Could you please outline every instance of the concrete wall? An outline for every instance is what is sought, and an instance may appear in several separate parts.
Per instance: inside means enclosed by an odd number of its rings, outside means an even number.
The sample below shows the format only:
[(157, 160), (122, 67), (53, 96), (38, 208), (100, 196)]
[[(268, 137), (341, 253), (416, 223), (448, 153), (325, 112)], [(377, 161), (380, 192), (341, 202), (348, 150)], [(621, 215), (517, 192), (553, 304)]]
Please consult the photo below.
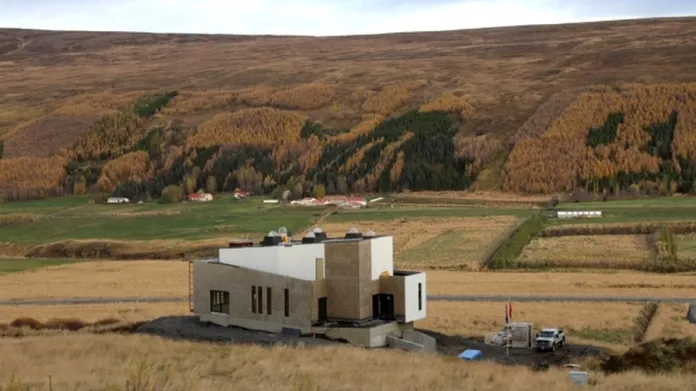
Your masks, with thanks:
[(406, 341), (412, 342), (423, 346), (425, 352), (436, 352), (436, 339), (427, 335), (416, 331), (410, 330), (404, 330), (402, 334), (402, 339)]
[[(289, 277), (272, 274), (217, 263), (195, 262), (194, 267), (194, 298), (194, 313), (200, 316), (202, 321), (208, 321), (225, 326), (230, 325), (273, 332), (280, 332), (283, 327), (292, 327), (308, 332), (312, 323), (312, 311), (313, 283)], [(230, 300), (230, 314), (210, 313), (210, 290), (216, 290), (229, 292)], [(261, 286), (263, 290), (262, 305), (263, 313), (252, 313), (252, 286)], [(289, 290), (289, 316), (285, 317), (285, 307), (284, 292), (285, 288)], [(268, 287), (271, 287), (271, 314), (268, 313)]]
[(369, 240), (371, 251), (371, 276), (372, 280), (378, 280), (381, 274), (386, 271), (389, 275), (393, 275), (394, 271), (393, 260), (393, 237), (377, 237)]
[(387, 336), (399, 337), (401, 334), (401, 330), (397, 322), (391, 322), (385, 324), (373, 327), (344, 327), (322, 328), (313, 328), (312, 331), (321, 334), (325, 334), (327, 337), (335, 339), (344, 339), (353, 344), (368, 347), (383, 347), (388, 345)]
[[(424, 272), (410, 275), (404, 277), (405, 283), (405, 322), (412, 322), (426, 317), (427, 299), (427, 293), (426, 276)], [(418, 284), (421, 284), (421, 304), (419, 310), (418, 291)]]
[(285, 275), (294, 278), (309, 281), (314, 281), (316, 273), (316, 258), (324, 258), (324, 245), (320, 243), (308, 244), (286, 246), (282, 245), (276, 246), (237, 248), (233, 249), (225, 248), (219, 250), (219, 259), (220, 263), (237, 266), (274, 274)]
[(408, 351), (414, 351), (421, 352), (425, 350), (424, 346), (419, 344), (401, 339), (397, 337), (391, 336), (387, 337), (388, 346), (392, 348), (405, 350)]

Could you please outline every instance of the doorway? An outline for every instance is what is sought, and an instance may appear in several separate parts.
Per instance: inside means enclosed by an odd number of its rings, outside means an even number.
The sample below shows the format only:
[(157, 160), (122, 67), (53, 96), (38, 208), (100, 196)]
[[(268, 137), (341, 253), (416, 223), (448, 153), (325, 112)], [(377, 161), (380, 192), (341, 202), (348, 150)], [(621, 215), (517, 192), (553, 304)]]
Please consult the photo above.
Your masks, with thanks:
[(318, 299), (318, 321), (320, 322), (324, 322), (327, 320), (328, 316), (328, 308), (327, 299), (328, 298), (324, 297)]
[(391, 294), (378, 294), (373, 296), (373, 319), (394, 320), (394, 296)]

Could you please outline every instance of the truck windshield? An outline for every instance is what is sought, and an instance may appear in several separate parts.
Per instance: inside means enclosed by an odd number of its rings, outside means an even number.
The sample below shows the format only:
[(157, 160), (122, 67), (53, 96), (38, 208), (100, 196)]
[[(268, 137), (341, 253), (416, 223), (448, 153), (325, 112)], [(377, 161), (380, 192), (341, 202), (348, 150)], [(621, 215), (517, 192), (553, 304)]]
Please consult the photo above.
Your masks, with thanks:
[(543, 331), (540, 333), (540, 337), (545, 338), (553, 338), (554, 336), (554, 332), (547, 331)]

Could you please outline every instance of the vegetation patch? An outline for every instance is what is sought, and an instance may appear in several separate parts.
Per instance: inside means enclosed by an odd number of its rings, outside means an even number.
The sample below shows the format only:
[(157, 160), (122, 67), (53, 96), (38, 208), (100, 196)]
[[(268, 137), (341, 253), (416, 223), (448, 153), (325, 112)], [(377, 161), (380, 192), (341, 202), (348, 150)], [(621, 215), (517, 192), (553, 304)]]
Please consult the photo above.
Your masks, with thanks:
[(644, 270), (651, 259), (651, 254), (648, 245), (646, 235), (588, 235), (586, 236), (569, 236), (545, 238), (536, 238), (529, 243), (516, 261), (517, 266), (532, 269), (565, 268), (629, 269)]
[(570, 225), (550, 226), (543, 229), (539, 234), (540, 237), (584, 236), (595, 235), (647, 235), (652, 234), (658, 231), (663, 227), (669, 227), (670, 232), (677, 232), (681, 234), (692, 233), (696, 233), (696, 223), (651, 223), (623, 224), (604, 224)]
[(633, 331), (629, 329), (609, 329), (605, 328), (601, 329), (588, 328), (584, 328), (579, 330), (569, 330), (569, 335), (573, 337), (579, 338), (584, 340), (604, 342), (612, 344), (622, 345), (627, 343), (631, 338), (633, 334)]
[(490, 269), (500, 269), (516, 267), (516, 260), (523, 250), (527, 246), (543, 227), (545, 222), (545, 218), (538, 214), (534, 214), (525, 220), (508, 238), (504, 239), (500, 245), (492, 254), (487, 263), (486, 267)]
[(639, 343), (644, 342), (645, 336), (659, 308), (659, 304), (655, 302), (651, 302), (645, 304), (635, 319), (634, 323), (633, 334), (633, 343)]

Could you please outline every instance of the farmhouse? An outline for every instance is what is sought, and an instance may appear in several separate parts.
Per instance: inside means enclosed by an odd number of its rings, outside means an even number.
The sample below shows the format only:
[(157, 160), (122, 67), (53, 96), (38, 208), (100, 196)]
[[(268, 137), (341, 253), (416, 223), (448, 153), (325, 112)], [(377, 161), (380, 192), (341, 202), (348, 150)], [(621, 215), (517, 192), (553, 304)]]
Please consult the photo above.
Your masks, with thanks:
[(213, 196), (211, 194), (207, 193), (192, 193), (188, 195), (188, 200), (191, 201), (205, 202), (213, 200)]
[(191, 310), (203, 321), (223, 326), (232, 326), (275, 333), (311, 334), (346, 340), (354, 344), (367, 347), (393, 346), (415, 350), (434, 350), (436, 340), (413, 330), (414, 321), (426, 318), (426, 273), (393, 269), (393, 236), (376, 236), (373, 231), (363, 235), (354, 228), (340, 238), (329, 238), (320, 229), (316, 228), (299, 241), (288, 237), (285, 230), (269, 233), (260, 244), (230, 242), (230, 248), (219, 249), (218, 258), (192, 262)]

